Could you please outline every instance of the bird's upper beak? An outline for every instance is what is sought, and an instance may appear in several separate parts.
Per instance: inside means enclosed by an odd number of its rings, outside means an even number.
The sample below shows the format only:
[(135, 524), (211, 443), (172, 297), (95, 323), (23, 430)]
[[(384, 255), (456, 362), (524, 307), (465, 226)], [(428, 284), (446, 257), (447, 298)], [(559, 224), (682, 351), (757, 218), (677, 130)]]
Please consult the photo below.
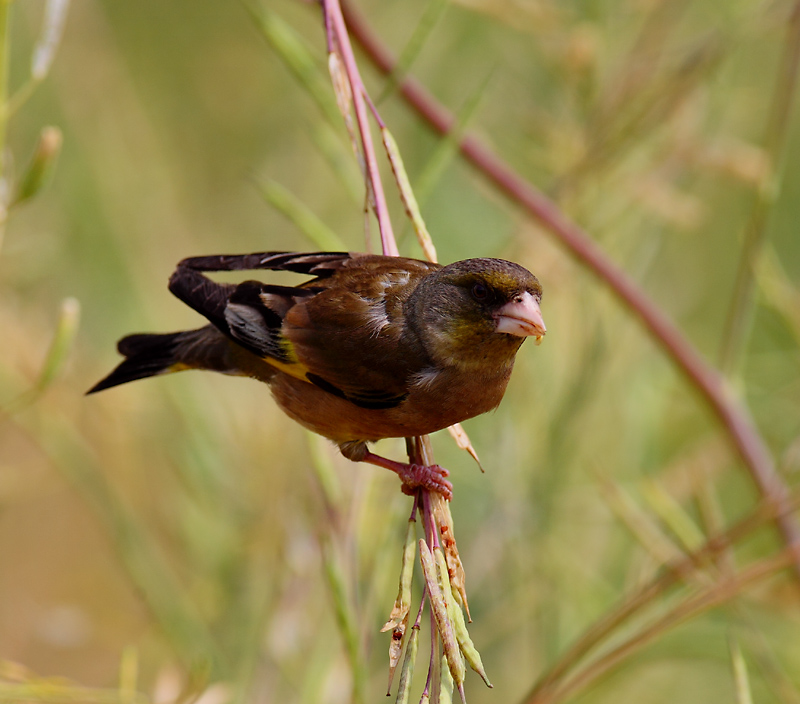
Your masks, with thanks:
[(536, 344), (540, 343), (546, 331), (539, 304), (532, 294), (527, 291), (520, 296), (500, 307), (495, 314), (496, 326), (496, 332), (505, 333), (522, 337), (531, 336), (535, 337)]

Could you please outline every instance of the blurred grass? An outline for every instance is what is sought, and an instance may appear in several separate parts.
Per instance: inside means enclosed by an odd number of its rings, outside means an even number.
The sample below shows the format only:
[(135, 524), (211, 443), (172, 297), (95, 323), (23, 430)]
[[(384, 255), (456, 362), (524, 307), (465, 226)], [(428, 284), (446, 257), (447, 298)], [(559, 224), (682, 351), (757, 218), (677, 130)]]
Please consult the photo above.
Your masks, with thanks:
[[(386, 638), (377, 634), (391, 607), (409, 505), (393, 478), (330, 454), (275, 409), (267, 389), (247, 380), (190, 374), (144, 382), (84, 400), (82, 393), (115, 363), (114, 341), (133, 330), (169, 330), (196, 325), (196, 315), (169, 297), (165, 283), (176, 260), (195, 254), (317, 247), (301, 234), (312, 213), (353, 250), (364, 247), (361, 207), (343, 130), (310, 100), (304, 85), (325, 86), (324, 37), (315, 8), (287, 0), (266, 3), (311, 52), (301, 83), (269, 45), (243, 5), (199, 0), (73, 3), (50, 74), (10, 118), (5, 174), (19, 183), (44, 124), (63, 131), (63, 148), (49, 186), (11, 212), (0, 255), (0, 495), (0, 660), (25, 664), (23, 675), (0, 671), (0, 685), (68, 677), (67, 689), (97, 689), (97, 701), (172, 701), (205, 691), (208, 701), (348, 702), (357, 671), (365, 702), (384, 693)], [(470, 256), (503, 256), (523, 263), (542, 279), (548, 335), (541, 348), (523, 348), (507, 398), (497, 412), (465, 424), (488, 472), (484, 476), (444, 433), (435, 438), (437, 459), (453, 471), (457, 494), (453, 507), (474, 621), (470, 630), (496, 689), (466, 677), (470, 702), (517, 702), (588, 626), (653, 576), (665, 557), (646, 536), (682, 555), (707, 529), (709, 482), (724, 526), (753, 510), (758, 497), (703, 406), (627, 314), (543, 234), (495, 196), (390, 95), (379, 107), (401, 150), (412, 184), (425, 177), (423, 213), (443, 262)], [(390, 4), (369, 1), (360, 5), (398, 54), (415, 35), (426, 40), (408, 52), (411, 70), (499, 150), (513, 165), (550, 193), (639, 281), (709, 358), (718, 356), (748, 214), (769, 165), (763, 142), (791, 2), (713, 2), (529, 3), (465, 0), (447, 6), (443, 20), (417, 31), (420, 19), (442, 11), (436, 0)], [(581, 702), (799, 701), (798, 587), (783, 576), (757, 583), (735, 602), (747, 610), (746, 628), (738, 608), (702, 612), (655, 640), (575, 697)], [(800, 240), (797, 236), (800, 132), (795, 105), (782, 149), (783, 187), (766, 224), (767, 254), (756, 266), (755, 318), (737, 382), (789, 483), (796, 486), (800, 437)], [(44, 3), (10, 4), (10, 94), (27, 84)], [(733, 549), (733, 570), (775, 557), (781, 543), (767, 526)], [(607, 652), (703, 587), (684, 586), (665, 596), (603, 646)], [(81, 324), (73, 345), (59, 346), (59, 312), (68, 296), (80, 301)], [(272, 182), (291, 196), (291, 219), (265, 204), (257, 184)], [(622, 505), (650, 527), (619, 519)], [(384, 441), (386, 453), (401, 456), (403, 443)], [(385, 86), (365, 68), (375, 97)], [(398, 224), (403, 208), (387, 187)], [(724, 567), (705, 574), (722, 584)], [(6, 413), (20, 397), (33, 401)]]

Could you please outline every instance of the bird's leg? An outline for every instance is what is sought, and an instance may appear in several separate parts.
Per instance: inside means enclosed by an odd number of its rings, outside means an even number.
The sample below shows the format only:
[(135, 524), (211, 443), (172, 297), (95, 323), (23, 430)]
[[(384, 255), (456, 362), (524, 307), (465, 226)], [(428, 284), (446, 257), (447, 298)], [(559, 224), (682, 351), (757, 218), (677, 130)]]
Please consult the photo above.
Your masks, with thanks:
[(448, 470), (438, 465), (429, 465), (405, 463), (388, 459), (368, 451), (361, 461), (365, 462), (394, 471), (400, 478), (403, 484), (403, 491), (412, 495), (417, 488), (422, 488), (440, 493), (446, 500), (452, 500), (453, 485), (446, 478), (449, 474)]
[(403, 484), (403, 493), (412, 494), (420, 487), (440, 494), (447, 500), (452, 500), (453, 486), (446, 478), (449, 474), (448, 470), (438, 465), (428, 465), (407, 463), (395, 461), (370, 452), (363, 441), (339, 444), (342, 454), (348, 459), (358, 462), (364, 462), (393, 471), (399, 476)]

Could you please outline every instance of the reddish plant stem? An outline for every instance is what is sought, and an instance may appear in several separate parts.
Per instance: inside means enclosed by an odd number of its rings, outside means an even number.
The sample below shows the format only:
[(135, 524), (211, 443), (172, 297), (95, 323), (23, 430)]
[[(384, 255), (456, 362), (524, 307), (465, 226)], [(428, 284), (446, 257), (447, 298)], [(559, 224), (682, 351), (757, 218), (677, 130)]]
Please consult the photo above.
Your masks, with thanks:
[[(388, 209), (377, 164), (368, 121), (367, 106), (382, 131), (385, 126), (362, 81), (353, 53), (339, 0), (321, 0), (329, 53), (337, 52), (342, 60), (353, 98), (353, 104), (364, 157), (368, 193), (373, 194), (375, 212), (379, 225), (383, 255), (398, 256), (399, 252), (394, 236)], [(421, 510), (426, 541), (432, 550), (439, 546), (438, 533), (429, 492), (421, 489), (417, 493), (411, 515), (413, 521), (417, 509)], [(430, 613), (431, 635), (431, 648), (429, 666), (424, 692), (427, 697), (433, 687), (437, 692), (440, 687), (440, 668), (439, 631), (432, 607)], [(427, 436), (406, 438), (409, 459), (415, 463), (432, 464), (432, 452)], [(414, 627), (418, 629), (428, 591), (425, 587)], [(463, 688), (459, 688), (464, 701)]]
[(338, 0), (323, 0), (323, 10), (328, 41), (335, 40), (336, 47), (329, 46), (329, 51), (334, 51), (337, 47), (343, 61), (353, 97), (353, 105), (361, 139), (367, 177), (372, 186), (371, 191), (375, 200), (375, 211), (378, 222), (383, 252), (386, 255), (396, 256), (399, 254), (393, 233), (391, 222), (374, 150), (365, 102), (366, 91), (355, 60), (340, 6)]
[[(585, 231), (569, 219), (557, 205), (529, 183), (473, 135), (467, 133), (458, 144), (463, 157), (513, 202), (521, 207), (564, 245), (572, 255), (596, 274), (639, 319), (645, 328), (702, 396), (720, 421), (762, 495), (774, 501), (784, 501), (789, 493), (776, 469), (771, 455), (747, 410), (733, 394), (718, 371), (709, 365), (695, 348), (662, 311), (627, 274), (607, 256)], [(445, 108), (415, 79), (406, 76), (400, 83), (399, 90), (406, 101), (425, 121), (441, 134), (447, 134), (456, 124), (456, 118)], [(350, 32), (370, 59), (383, 73), (390, 74), (395, 65), (395, 60), (357, 12), (346, 2), (341, 6)], [(800, 532), (794, 518), (782, 512), (775, 520), (788, 545), (800, 544)], [(800, 557), (794, 561), (794, 572), (800, 579)]]

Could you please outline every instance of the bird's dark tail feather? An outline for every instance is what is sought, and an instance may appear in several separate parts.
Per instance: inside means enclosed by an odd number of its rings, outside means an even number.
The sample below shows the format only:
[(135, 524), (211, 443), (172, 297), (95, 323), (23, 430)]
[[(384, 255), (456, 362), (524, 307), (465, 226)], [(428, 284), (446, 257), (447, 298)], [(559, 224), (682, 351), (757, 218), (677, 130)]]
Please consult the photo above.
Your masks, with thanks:
[(135, 334), (122, 338), (118, 344), (118, 351), (126, 357), (112, 372), (89, 390), (86, 395), (91, 394), (128, 382), (172, 371), (178, 371), (172, 367), (180, 364), (178, 349), (179, 345), (188, 336), (196, 333), (196, 331), (162, 334)]

